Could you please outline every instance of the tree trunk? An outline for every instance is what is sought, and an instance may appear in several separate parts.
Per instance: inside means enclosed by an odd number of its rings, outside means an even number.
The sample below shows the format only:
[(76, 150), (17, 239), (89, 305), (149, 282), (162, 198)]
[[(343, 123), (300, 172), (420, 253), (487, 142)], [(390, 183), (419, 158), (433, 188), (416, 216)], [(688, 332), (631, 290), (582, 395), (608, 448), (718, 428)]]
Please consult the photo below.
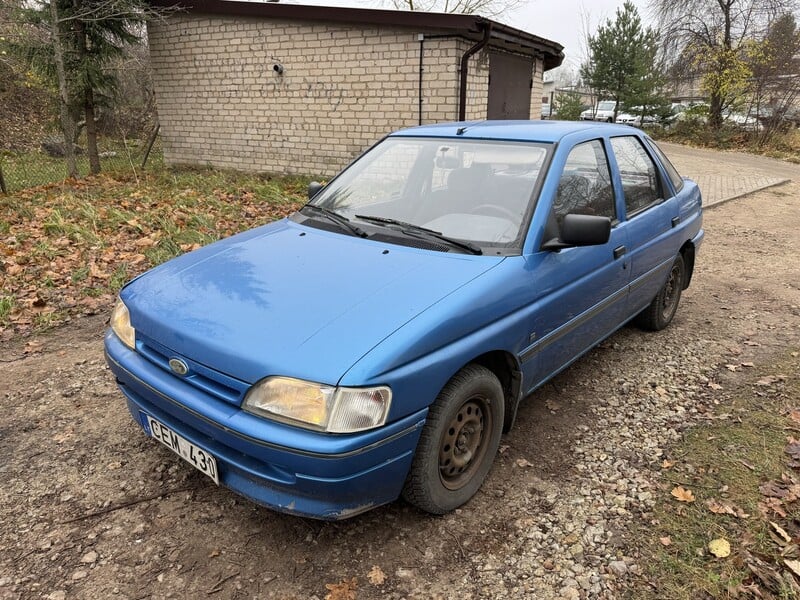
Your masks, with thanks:
[[(101, 169), (100, 164), (97, 145), (97, 129), (95, 119), (95, 105), (91, 83), (87, 82), (83, 91), (83, 102), (85, 125), (87, 141), (87, 153), (90, 165), (90, 173), (94, 175), (99, 174)], [(84, 23), (77, 19), (74, 24), (76, 38), (80, 60), (85, 62), (88, 52), (87, 42)], [(72, 2), (76, 12), (80, 12), (81, 4), (76, 0)]]
[[(732, 50), (732, 33), (731, 8), (735, 0), (727, 0), (718, 2), (723, 13), (724, 24), (722, 45), (725, 52)], [(724, 99), (720, 93), (712, 93), (710, 97), (709, 110), (709, 118), (708, 123), (711, 128), (716, 131), (722, 127), (723, 119), (722, 111)], [(728, 63), (727, 54), (725, 54), (725, 59), (719, 67), (721, 68)]]
[(92, 90), (90, 88), (86, 90), (84, 107), (85, 109), (86, 135), (87, 139), (87, 152), (89, 160), (91, 174), (95, 175), (100, 173), (101, 169), (97, 144), (97, 126), (95, 120), (95, 109)]
[(708, 123), (711, 128), (718, 131), (721, 127), (723, 121), (722, 116), (722, 111), (723, 99), (719, 93), (713, 93), (710, 98)]
[(50, 0), (50, 8), (52, 28), (54, 57), (58, 81), (59, 97), (59, 109), (62, 132), (64, 136), (64, 146), (68, 177), (77, 177), (78, 173), (73, 142), (75, 134), (75, 123), (69, 108), (69, 99), (61, 38), (61, 26), (58, 15), (57, 0)]

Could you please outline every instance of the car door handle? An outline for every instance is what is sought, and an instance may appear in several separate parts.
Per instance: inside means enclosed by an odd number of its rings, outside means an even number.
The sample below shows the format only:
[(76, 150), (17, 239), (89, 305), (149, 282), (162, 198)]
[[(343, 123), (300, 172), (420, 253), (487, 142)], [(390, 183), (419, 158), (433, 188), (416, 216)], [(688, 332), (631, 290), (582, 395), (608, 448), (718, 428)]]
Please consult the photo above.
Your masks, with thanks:
[(673, 228), (677, 226), (680, 222), (681, 221), (681, 217), (679, 216), (675, 216), (677, 217), (673, 217), (671, 221), (671, 225)]
[(624, 246), (620, 246), (616, 248), (615, 248), (613, 252), (614, 259), (618, 259), (627, 253), (627, 248)]

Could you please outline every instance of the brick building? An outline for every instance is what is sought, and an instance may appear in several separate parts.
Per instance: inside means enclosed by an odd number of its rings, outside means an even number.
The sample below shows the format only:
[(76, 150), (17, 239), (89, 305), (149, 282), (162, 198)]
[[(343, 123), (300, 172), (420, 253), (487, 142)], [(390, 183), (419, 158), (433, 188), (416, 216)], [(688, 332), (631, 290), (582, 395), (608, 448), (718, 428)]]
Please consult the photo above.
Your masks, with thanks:
[[(346, 165), (353, 157), (391, 130), (428, 123), (468, 118), (539, 118), (543, 71), (559, 65), (563, 59), (562, 45), (478, 16), (209, 0), (186, 0), (184, 9), (148, 26), (150, 50), (165, 159), (170, 164), (198, 164), (257, 171), (330, 175)], [(155, 0), (154, 4), (170, 5), (172, 0)]]

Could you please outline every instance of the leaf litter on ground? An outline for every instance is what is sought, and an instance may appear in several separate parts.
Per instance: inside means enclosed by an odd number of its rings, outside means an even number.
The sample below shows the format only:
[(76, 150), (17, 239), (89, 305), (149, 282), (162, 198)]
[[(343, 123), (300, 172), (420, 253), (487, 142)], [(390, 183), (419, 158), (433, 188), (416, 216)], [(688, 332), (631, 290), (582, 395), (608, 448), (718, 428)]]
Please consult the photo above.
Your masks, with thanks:
[(305, 203), (306, 180), (294, 177), (277, 177), (212, 170), (167, 170), (138, 176), (138, 180), (128, 175), (103, 175), (33, 188), (0, 197), (0, 340), (63, 323), (73, 316), (110, 310), (117, 292), (124, 283), (146, 270), (182, 253), (191, 251), (216, 240), (286, 216)]

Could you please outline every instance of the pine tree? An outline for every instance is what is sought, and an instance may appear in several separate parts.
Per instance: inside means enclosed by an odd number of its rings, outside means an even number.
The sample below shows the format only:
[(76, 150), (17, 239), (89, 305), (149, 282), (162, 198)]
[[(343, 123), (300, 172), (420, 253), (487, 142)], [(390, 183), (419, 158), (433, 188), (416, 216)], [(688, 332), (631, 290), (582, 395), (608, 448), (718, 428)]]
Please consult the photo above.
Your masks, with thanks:
[(615, 20), (609, 19), (599, 27), (595, 35), (589, 36), (588, 45), (590, 55), (588, 60), (581, 69), (581, 74), (587, 84), (602, 98), (607, 98), (616, 101), (614, 120), (623, 105), (627, 106), (651, 104), (657, 93), (662, 81), (661, 72), (657, 61), (658, 47), (658, 34), (650, 28), (644, 28), (636, 7), (630, 1), (626, 1), (621, 9), (617, 8)]
[(96, 122), (98, 109), (111, 101), (115, 93), (117, 78), (112, 67), (130, 45), (139, 43), (144, 30), (143, 24), (147, 19), (159, 15), (143, 0), (37, 0), (34, 4), (24, 5), (15, 11), (15, 31), (8, 43), (12, 51), (25, 59), (30, 68), (52, 82), (59, 91), (61, 122), (70, 177), (77, 174), (73, 150), (77, 119), (84, 118), (90, 171), (95, 174), (100, 172)]

